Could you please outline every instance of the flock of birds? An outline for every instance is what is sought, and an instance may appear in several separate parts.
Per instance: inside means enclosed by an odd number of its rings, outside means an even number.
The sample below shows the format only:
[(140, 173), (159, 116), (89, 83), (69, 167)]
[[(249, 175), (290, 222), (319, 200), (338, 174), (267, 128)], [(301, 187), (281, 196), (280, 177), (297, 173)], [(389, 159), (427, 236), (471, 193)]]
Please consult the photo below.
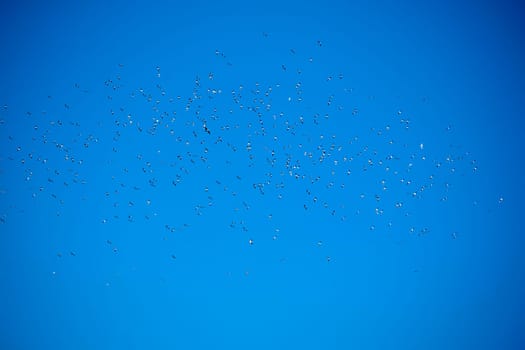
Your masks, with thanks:
[[(125, 222), (129, 225), (140, 223), (159, 228), (159, 236), (191, 231), (193, 222), (206, 219), (216, 232), (240, 231), (239, 239), (249, 246), (256, 245), (263, 232), (269, 239), (278, 240), (282, 232), (272, 221), (276, 216), (285, 217), (293, 213), (291, 220), (331, 221), (344, 231), (357, 226), (378, 232), (389, 230), (408, 235), (421, 236), (431, 232), (429, 227), (413, 219), (412, 210), (426, 201), (447, 201), (453, 180), (458, 173), (476, 172), (477, 164), (470, 154), (445, 144), (438, 152), (430, 153), (425, 142), (412, 133), (412, 119), (401, 109), (393, 107), (388, 115), (370, 118), (362, 113), (344, 75), (336, 72), (315, 85), (304, 82), (309, 70), (316, 70), (313, 57), (304, 57), (304, 68), (293, 69), (286, 61), (276, 68), (275, 78), (281, 82), (260, 81), (232, 86), (221, 86), (221, 70), (196, 76), (190, 93), (174, 95), (157, 66), (152, 73), (153, 86), (145, 87), (126, 80), (126, 65), (119, 65), (117, 74), (104, 82), (106, 98), (96, 106), (106, 110), (101, 118), (87, 115), (73, 102), (60, 102), (49, 96), (52, 111), (27, 112), (22, 120), (12, 113), (8, 105), (1, 108), (3, 188), (7, 181), (6, 171), (12, 174), (18, 196), (32, 200), (53, 200), (59, 218), (68, 207), (80, 212), (91, 200), (96, 214), (93, 225), (109, 225)], [(80, 100), (91, 93), (76, 83), (74, 87)], [(10, 220), (10, 209), (4, 206), (0, 218), (3, 225)], [(77, 254), (73, 246), (69, 252), (53, 252), (59, 257)], [(105, 244), (118, 253), (112, 237), (107, 237)], [(224, 62), (226, 56), (218, 50), (214, 54)], [(452, 133), (452, 127), (446, 127), (438, 133)], [(324, 243), (321, 237), (311, 244), (320, 246)], [(448, 234), (455, 240), (457, 233), (452, 229)], [(289, 55), (298, 56), (296, 49), (290, 49)], [(316, 50), (322, 50), (323, 44), (318, 40)], [(178, 259), (174, 251), (170, 258)]]

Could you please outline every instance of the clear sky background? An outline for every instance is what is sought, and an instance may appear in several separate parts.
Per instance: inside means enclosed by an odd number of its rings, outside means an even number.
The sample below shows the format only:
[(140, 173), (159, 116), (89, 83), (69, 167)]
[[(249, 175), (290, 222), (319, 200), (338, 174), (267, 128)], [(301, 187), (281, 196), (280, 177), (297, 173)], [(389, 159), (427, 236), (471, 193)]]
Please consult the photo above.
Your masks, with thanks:
[(523, 349), (525, 280), (521, 215), (525, 73), (523, 7), (519, 2), (412, 1), (304, 2), (105, 2), (23, 1), (0, 6), (0, 349)]

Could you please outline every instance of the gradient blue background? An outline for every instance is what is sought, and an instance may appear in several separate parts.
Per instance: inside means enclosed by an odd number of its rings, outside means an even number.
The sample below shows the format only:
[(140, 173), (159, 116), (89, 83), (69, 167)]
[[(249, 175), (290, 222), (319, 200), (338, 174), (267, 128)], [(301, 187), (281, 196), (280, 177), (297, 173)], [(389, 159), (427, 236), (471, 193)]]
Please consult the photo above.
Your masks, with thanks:
[[(525, 287), (522, 217), (523, 180), (524, 44), (523, 6), (520, 2), (494, 1), (262, 2), (20, 2), (0, 6), (0, 120), (0, 349), (524, 349)], [(258, 82), (262, 94), (272, 85), (271, 111), (262, 109), (266, 136), (261, 136), (257, 115), (245, 108), (253, 105)], [(315, 185), (284, 174), (287, 155), (301, 162), (300, 174), (323, 179)], [(304, 148), (319, 156), (318, 145), (327, 148), (344, 146), (321, 164), (304, 159)], [(165, 117), (155, 135), (147, 134), (152, 118)], [(270, 170), (273, 176), (263, 195), (251, 185), (266, 181)], [(355, 157), (351, 166), (332, 163), (344, 154)], [(230, 93), (242, 85), (242, 111)], [(390, 173), (377, 163), (394, 153)], [(274, 147), (277, 161), (273, 170), (265, 159)], [(246, 151), (247, 141), (253, 143), (253, 167)], [(184, 109), (194, 90), (202, 97)], [(295, 136), (286, 131), (286, 119), (298, 129)], [(296, 82), (301, 82), (303, 102), (297, 101)], [(211, 135), (202, 130), (202, 116), (206, 119)], [(210, 99), (206, 88), (222, 90)], [(414, 198), (410, 192), (431, 184)], [(129, 113), (135, 124), (124, 128)], [(207, 163), (199, 160), (207, 146)], [(170, 124), (169, 117), (175, 110), (177, 121)], [(304, 115), (305, 125), (298, 125), (298, 115)], [(408, 131), (400, 120), (411, 119)], [(285, 113), (274, 123), (271, 115)], [(375, 215), (375, 208), (384, 209), (384, 215)], [(380, 189), (383, 178), (389, 190)], [(171, 185), (179, 174), (182, 182)], [(353, 169), (348, 177), (342, 169)]]

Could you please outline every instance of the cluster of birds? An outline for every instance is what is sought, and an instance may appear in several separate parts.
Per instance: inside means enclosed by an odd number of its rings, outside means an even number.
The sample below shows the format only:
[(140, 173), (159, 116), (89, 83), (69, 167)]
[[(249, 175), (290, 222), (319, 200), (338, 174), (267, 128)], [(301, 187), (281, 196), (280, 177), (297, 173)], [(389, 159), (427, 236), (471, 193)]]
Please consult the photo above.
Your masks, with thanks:
[[(427, 151), (426, 143), (411, 133), (412, 121), (402, 109), (392, 108), (390, 114), (369, 120), (360, 110), (344, 75), (336, 72), (315, 85), (302, 82), (308, 71), (316, 69), (313, 57), (304, 57), (305, 68), (291, 69), (287, 62), (276, 68), (275, 78), (280, 82), (259, 81), (245, 85), (221, 86), (221, 71), (196, 76), (190, 94), (172, 94), (169, 82), (162, 79), (160, 66), (153, 69), (153, 86), (145, 87), (126, 81), (126, 67), (120, 64), (116, 75), (104, 82), (106, 99), (98, 104), (107, 109), (101, 119), (85, 115), (71, 102), (56, 105), (53, 97), (49, 96), (54, 111), (28, 112), (18, 127), (24, 130), (10, 130), (13, 118), (7, 105), (2, 108), (2, 133), (7, 139), (2, 152), (2, 168), (16, 170), (17, 191), (21, 197), (50, 198), (56, 203), (58, 217), (67, 206), (77, 207), (92, 199), (100, 211), (93, 225), (109, 225), (116, 222), (156, 222), (165, 235), (191, 230), (192, 222), (206, 218), (216, 228), (243, 232), (239, 237), (248, 245), (256, 245), (255, 232), (263, 230), (275, 241), (282, 232), (271, 223), (274, 217), (299, 210), (320, 220), (333, 220), (344, 230), (359, 222), (372, 231), (396, 230), (403, 233), (421, 236), (430, 232), (430, 227), (411, 223), (411, 210), (425, 200), (447, 201), (453, 178), (459, 172), (475, 172), (478, 166), (469, 153), (443, 145), (447, 150), (443, 156)], [(268, 224), (268, 229), (249, 224), (259, 218)], [(3, 224), (10, 218), (6, 208), (0, 218)], [(86, 96), (91, 93), (75, 84), (77, 92)], [(109, 237), (106, 242), (116, 254), (118, 250)], [(217, 59), (225, 59), (225, 55), (217, 49)], [(289, 55), (298, 56), (296, 49), (290, 49)], [(444, 127), (443, 134), (452, 132), (451, 127)], [(316, 46), (322, 50), (323, 43), (317, 40)], [(323, 246), (321, 238), (312, 244)], [(68, 254), (76, 255), (74, 248)]]

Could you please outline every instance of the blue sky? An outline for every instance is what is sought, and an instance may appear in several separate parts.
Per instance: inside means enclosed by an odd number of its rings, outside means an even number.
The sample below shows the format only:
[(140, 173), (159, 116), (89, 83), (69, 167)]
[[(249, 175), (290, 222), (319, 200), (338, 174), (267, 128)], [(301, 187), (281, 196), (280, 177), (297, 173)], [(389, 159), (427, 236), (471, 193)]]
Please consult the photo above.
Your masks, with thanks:
[(2, 5), (0, 83), (0, 280), (0, 346), (7, 349), (211, 349), (319, 349), (464, 349), (523, 348), (524, 241), (520, 231), (524, 68), (522, 8), (518, 2), (261, 2), (257, 3), (99, 2), (72, 3), (56, 1), (45, 4), (26, 2)]

